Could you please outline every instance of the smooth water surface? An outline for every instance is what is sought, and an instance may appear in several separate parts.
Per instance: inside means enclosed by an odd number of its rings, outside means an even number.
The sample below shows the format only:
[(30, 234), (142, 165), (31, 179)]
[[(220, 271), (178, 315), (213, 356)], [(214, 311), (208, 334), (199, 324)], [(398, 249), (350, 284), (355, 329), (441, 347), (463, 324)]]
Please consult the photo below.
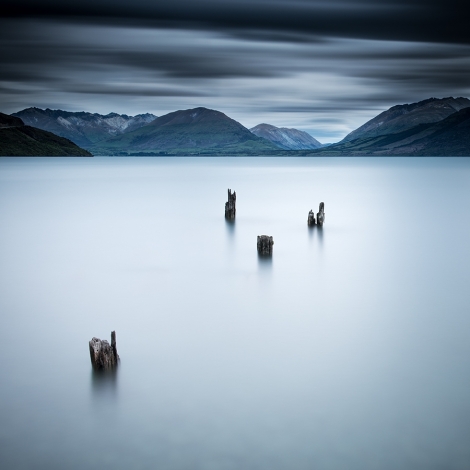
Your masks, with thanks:
[[(2, 159), (0, 165), (0, 468), (16, 469), (305, 470), (469, 469), (470, 460), (470, 159), (166, 158)], [(121, 365), (116, 374), (92, 374), (87, 342), (94, 336), (110, 340), (110, 330), (116, 330)], [(275, 243), (272, 259), (257, 258), (256, 236), (273, 235)], [(237, 219), (232, 225), (223, 219), (228, 187), (237, 192)], [(307, 227), (307, 213), (324, 201), (326, 217), (323, 229)]]

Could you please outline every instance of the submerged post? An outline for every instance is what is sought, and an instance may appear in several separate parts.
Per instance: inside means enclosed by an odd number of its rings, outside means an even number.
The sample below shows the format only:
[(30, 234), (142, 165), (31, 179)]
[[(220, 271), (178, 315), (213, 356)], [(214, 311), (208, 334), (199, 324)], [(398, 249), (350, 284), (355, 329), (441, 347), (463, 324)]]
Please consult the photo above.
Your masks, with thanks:
[(228, 202), (225, 203), (225, 217), (229, 219), (235, 219), (236, 211), (236, 193), (234, 190), (233, 194), (229, 188), (228, 191)]
[(274, 243), (273, 238), (272, 236), (262, 235), (257, 237), (257, 248), (259, 255), (272, 255), (272, 248)]
[(111, 345), (105, 340), (101, 340), (97, 338), (93, 337), (89, 344), (90, 356), (92, 365), (95, 370), (106, 370), (111, 369), (117, 366), (119, 361), (119, 355), (117, 354), (116, 337), (115, 331), (111, 331)]
[(308, 214), (308, 226), (312, 226), (315, 225), (315, 216), (313, 210), (310, 210)]
[(325, 218), (324, 208), (324, 204), (322, 201), (319, 206), (319, 211), (317, 214), (317, 221), (318, 225), (322, 226), (324, 222)]

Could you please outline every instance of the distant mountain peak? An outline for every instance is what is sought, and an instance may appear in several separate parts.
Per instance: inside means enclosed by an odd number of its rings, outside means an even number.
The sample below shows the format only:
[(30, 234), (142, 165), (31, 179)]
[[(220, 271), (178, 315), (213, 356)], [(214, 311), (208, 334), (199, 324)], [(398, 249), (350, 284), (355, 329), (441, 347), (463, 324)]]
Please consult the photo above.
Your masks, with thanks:
[(155, 127), (162, 126), (185, 125), (196, 125), (200, 123), (231, 122), (235, 126), (247, 130), (246, 128), (236, 121), (230, 118), (223, 113), (219, 111), (202, 107), (195, 108), (171, 112), (154, 120), (151, 125)]
[(250, 129), (250, 131), (259, 130), (273, 130), (282, 129), (273, 125), (265, 123), (261, 123)]
[(322, 144), (305, 131), (289, 128), (279, 128), (273, 125), (262, 123), (250, 129), (251, 132), (256, 135), (272, 142), (280, 148), (287, 150), (291, 150), (314, 149), (322, 147)]

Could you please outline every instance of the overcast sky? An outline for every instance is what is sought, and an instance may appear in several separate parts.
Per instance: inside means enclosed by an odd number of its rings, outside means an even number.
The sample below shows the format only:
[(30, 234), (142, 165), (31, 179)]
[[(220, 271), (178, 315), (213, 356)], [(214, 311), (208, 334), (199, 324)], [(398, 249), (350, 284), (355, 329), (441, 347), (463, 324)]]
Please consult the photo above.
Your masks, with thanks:
[(248, 0), (84, 0), (71, 2), (46, 0), (3, 0), (0, 21), (0, 111), (10, 113), (32, 106), (75, 111), (164, 114), (176, 110), (203, 106), (219, 110), (250, 128), (262, 122), (305, 130), (324, 143), (337, 141), (375, 115), (393, 105), (414, 102), (431, 97), (461, 96), (470, 97), (470, 28), (460, 2), (417, 0)]

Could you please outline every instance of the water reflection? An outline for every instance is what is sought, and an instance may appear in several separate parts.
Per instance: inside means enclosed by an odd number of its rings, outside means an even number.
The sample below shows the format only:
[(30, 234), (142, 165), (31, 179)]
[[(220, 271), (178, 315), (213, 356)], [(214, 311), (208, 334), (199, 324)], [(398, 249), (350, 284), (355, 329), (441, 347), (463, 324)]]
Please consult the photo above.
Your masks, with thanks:
[(312, 241), (314, 235), (314, 231), (316, 226), (314, 225), (308, 225), (308, 229), (309, 237)]
[[(308, 230), (310, 242), (313, 242), (313, 239), (316, 238), (318, 239), (318, 245), (319, 245), (321, 249), (323, 245), (323, 226), (317, 224), (310, 226), (308, 226)], [(313, 235), (316, 233), (318, 235)]]
[(318, 234), (319, 246), (322, 247), (323, 245), (323, 226), (319, 225), (316, 225), (317, 230)]
[(114, 398), (117, 396), (118, 382), (118, 374), (119, 366), (113, 369), (104, 371), (92, 369), (91, 374), (91, 383), (93, 396), (97, 398), (111, 397)]
[(225, 218), (226, 227), (227, 229), (227, 233), (230, 239), (233, 239), (235, 234), (235, 220), (233, 219), (229, 219)]
[(262, 255), (258, 254), (258, 261), (259, 271), (266, 274), (271, 273), (272, 269), (273, 257), (272, 255)]

